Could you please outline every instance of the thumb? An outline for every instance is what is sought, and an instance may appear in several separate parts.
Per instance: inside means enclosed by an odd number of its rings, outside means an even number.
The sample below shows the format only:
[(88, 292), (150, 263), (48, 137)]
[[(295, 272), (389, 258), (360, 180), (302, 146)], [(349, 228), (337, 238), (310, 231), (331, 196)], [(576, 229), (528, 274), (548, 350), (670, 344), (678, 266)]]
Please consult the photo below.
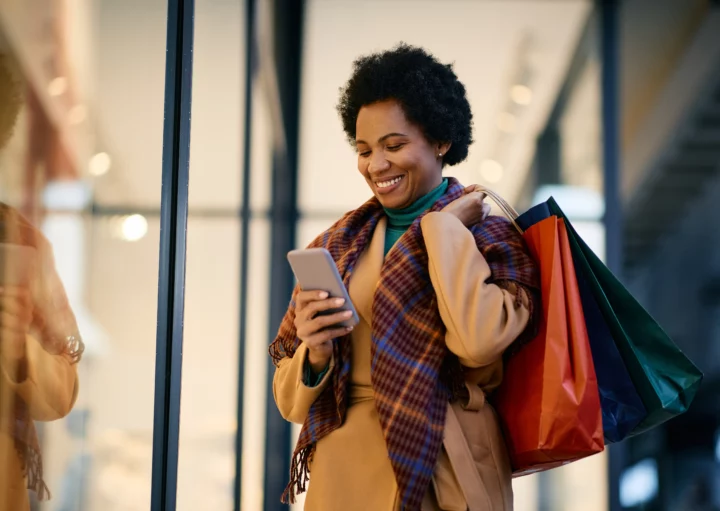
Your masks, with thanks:
[(466, 187), (465, 186), (464, 193), (467, 194), (474, 192), (478, 186), (479, 185), (474, 184)]
[(483, 220), (487, 218), (490, 215), (491, 211), (491, 206), (488, 204), (484, 203), (482, 207), (482, 216)]

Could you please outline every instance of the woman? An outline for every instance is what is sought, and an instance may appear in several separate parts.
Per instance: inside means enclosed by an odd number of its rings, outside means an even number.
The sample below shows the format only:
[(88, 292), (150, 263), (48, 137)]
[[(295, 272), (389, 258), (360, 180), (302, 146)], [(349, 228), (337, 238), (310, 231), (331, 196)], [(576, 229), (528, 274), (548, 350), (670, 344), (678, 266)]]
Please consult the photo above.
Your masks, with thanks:
[[(40, 232), (10, 206), (0, 203), (0, 511), (22, 511), (30, 509), (28, 489), (33, 490), (41, 500), (50, 496), (43, 478), (41, 453), (34, 421), (49, 421), (61, 418), (69, 413), (77, 397), (78, 387), (76, 364), (81, 357), (83, 346), (78, 334), (75, 319), (54, 266), (50, 245)], [(9, 138), (19, 109), (20, 96), (18, 83), (10, 73), (6, 57), (0, 54), (0, 141), (3, 145)]]
[[(305, 489), (308, 473), (312, 474), (305, 507), (312, 511), (337, 510), (464, 509), (468, 506), (457, 493), (448, 499), (448, 474), (442, 442), (448, 401), (460, 399), (465, 382), (488, 393), (501, 382), (503, 352), (531, 334), (537, 291), (537, 272), (521, 239), (505, 219), (487, 216), (483, 193), (442, 176), (442, 168), (465, 160), (471, 140), (472, 117), (464, 88), (449, 65), (443, 65), (422, 49), (401, 45), (392, 50), (360, 58), (355, 62), (353, 74), (342, 93), (338, 109), (349, 141), (358, 151), (358, 168), (375, 196), (364, 205), (349, 213), (310, 245), (327, 247), (335, 260), (362, 321), (353, 330), (333, 327), (348, 314), (317, 315), (339, 304), (321, 291), (296, 289), (270, 353), (275, 363), (274, 394), (280, 412), (287, 420), (304, 424), (293, 459), (291, 480), (283, 498), (290, 500)], [(492, 478), (483, 480), (489, 503), (486, 509), (512, 509), (510, 475), (504, 444), (494, 421), (483, 434), (489, 445), (474, 446), (496, 452)]]

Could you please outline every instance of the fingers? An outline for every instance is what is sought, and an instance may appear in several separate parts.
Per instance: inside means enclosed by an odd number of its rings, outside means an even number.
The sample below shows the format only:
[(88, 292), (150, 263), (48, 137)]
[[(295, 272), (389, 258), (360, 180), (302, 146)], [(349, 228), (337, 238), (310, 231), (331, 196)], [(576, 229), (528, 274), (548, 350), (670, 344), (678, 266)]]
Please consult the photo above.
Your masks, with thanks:
[(481, 202), (485, 200), (487, 196), (485, 192), (479, 190), (475, 190), (472, 192), (473, 196), (477, 198), (477, 200)]
[(295, 300), (296, 302), (296, 309), (304, 309), (307, 305), (309, 303), (313, 301), (322, 300), (328, 298), (328, 293), (324, 291), (313, 290), (311, 291), (300, 291), (297, 295)]
[(482, 186), (475, 184), (465, 187), (464, 191), (464, 195), (469, 195), (476, 194), (480, 196), (479, 200), (484, 201), (486, 197), (486, 193), (482, 190)]
[(329, 299), (312, 301), (308, 303), (302, 311), (308, 319), (311, 319), (321, 312), (341, 307), (346, 301), (342, 298), (331, 298)]
[(328, 315), (318, 316), (311, 320), (301, 321), (297, 327), (297, 336), (302, 339), (307, 338), (328, 327), (331, 327), (349, 319), (353, 316), (351, 311), (342, 311), (337, 313)]
[(10, 313), (6, 311), (2, 311), (0, 314), (0, 327), (3, 333), (10, 332), (24, 335), (28, 330), (30, 322), (16, 315)]
[(27, 287), (10, 286), (4, 287), (0, 285), (0, 299), (5, 298), (18, 300), (24, 303), (31, 303), (32, 299), (31, 291)]
[(483, 194), (484, 197), (486, 195), (484, 191), (484, 189), (481, 185), (475, 184), (471, 184), (473, 185), (466, 186), (464, 190), (464, 194), (469, 194), (474, 192)]
[(300, 337), (300, 339), (312, 349), (317, 349), (323, 344), (331, 341), (336, 338), (342, 337), (348, 334), (352, 329), (352, 327), (336, 327), (338, 328), (327, 329), (318, 332), (305, 338)]
[(0, 311), (15, 318), (23, 324), (30, 324), (33, 316), (33, 304), (30, 292), (21, 288), (0, 288)]

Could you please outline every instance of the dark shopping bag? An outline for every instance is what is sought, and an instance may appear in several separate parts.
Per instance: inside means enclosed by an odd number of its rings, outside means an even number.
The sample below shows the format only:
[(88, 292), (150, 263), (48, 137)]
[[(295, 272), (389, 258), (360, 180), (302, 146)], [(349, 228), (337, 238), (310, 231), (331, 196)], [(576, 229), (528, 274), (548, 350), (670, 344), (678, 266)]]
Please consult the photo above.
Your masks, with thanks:
[[(646, 415), (640, 423), (634, 427), (628, 436), (637, 435), (687, 411), (697, 392), (703, 377), (702, 373), (673, 342), (660, 326), (620, 282), (577, 234), (554, 199), (550, 198), (547, 202), (550, 213), (566, 220), (567, 229), (577, 273), (582, 276), (597, 304), (607, 327), (624, 362), (632, 382), (646, 409)], [(596, 371), (607, 360), (595, 360)]]
[[(587, 279), (579, 268), (581, 263), (576, 263), (576, 274), (597, 378), (602, 411), (603, 431), (606, 444), (618, 442), (627, 437), (647, 415), (646, 410), (617, 348)], [(548, 203), (541, 203), (518, 217), (517, 223), (524, 230), (548, 217), (554, 216)], [(574, 260), (586, 259), (570, 232), (568, 235)], [(566, 229), (578, 237), (565, 218)]]

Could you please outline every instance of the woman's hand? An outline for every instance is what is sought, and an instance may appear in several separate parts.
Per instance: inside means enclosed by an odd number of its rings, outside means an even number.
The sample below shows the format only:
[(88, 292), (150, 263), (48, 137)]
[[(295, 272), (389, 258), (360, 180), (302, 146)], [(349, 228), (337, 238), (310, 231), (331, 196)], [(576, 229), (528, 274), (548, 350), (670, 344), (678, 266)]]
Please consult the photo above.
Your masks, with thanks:
[(490, 213), (490, 205), (483, 203), (486, 196), (482, 191), (476, 191), (476, 185), (466, 186), (464, 195), (458, 198), (443, 208), (443, 211), (455, 215), (467, 228), (483, 222)]
[(295, 324), (297, 336), (308, 347), (308, 360), (313, 370), (317, 374), (321, 372), (327, 367), (333, 352), (332, 339), (346, 335), (351, 331), (352, 327), (333, 326), (352, 317), (352, 311), (344, 311), (328, 315), (318, 315), (318, 313), (340, 307), (345, 303), (343, 298), (328, 298), (328, 293), (320, 291), (300, 291), (296, 297)]
[(33, 316), (33, 304), (30, 291), (22, 287), (2, 287), (0, 291), (0, 355), (6, 360), (15, 362), (23, 360), (26, 354), (26, 337), (31, 325)]

